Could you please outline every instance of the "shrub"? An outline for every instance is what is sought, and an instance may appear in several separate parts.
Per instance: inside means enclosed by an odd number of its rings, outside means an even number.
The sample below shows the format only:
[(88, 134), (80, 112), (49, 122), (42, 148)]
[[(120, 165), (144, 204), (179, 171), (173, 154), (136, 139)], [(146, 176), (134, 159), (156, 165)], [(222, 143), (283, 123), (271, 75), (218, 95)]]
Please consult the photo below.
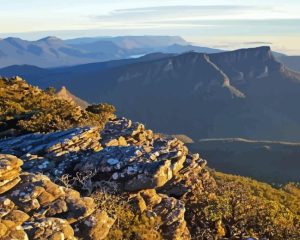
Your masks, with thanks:
[(217, 188), (209, 189), (205, 192), (195, 191), (190, 196), (185, 199), (187, 211), (186, 212), (186, 219), (191, 232), (194, 239), (212, 239), (225, 237), (231, 239), (259, 238), (276, 239), (300, 239), (300, 217), (295, 203), (291, 209), (289, 204), (297, 200), (294, 196), (280, 189), (273, 189), (270, 185), (262, 183), (242, 177), (213, 172), (212, 173), (217, 182)]
[(114, 116), (115, 109), (113, 106), (106, 104), (92, 105), (96, 107), (91, 108), (94, 112), (85, 110), (68, 101), (60, 99), (55, 96), (55, 89), (50, 88), (45, 91), (39, 89), (28, 84), (24, 81), (18, 78), (13, 79), (0, 79), (0, 124), (1, 130), (8, 130), (5, 128), (13, 128), (28, 132), (49, 132), (81, 126), (98, 126), (100, 129), (104, 127), (105, 123)]

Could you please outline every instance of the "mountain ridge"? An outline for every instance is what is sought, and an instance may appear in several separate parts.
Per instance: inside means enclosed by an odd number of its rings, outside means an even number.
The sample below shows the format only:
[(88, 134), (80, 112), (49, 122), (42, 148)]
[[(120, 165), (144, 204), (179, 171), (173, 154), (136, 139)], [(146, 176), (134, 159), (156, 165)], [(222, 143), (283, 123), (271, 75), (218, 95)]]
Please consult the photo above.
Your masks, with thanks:
[(157, 131), (172, 135), (179, 133), (186, 134), (193, 139), (208, 138), (239, 137), (257, 139), (268, 139), (282, 141), (300, 141), (300, 115), (294, 110), (299, 99), (299, 86), (300, 74), (289, 70), (273, 56), (270, 47), (260, 47), (251, 49), (243, 49), (234, 51), (212, 54), (189, 52), (181, 54), (167, 55), (162, 54), (151, 57), (146, 56), (136, 59), (85, 65), (68, 68), (48, 69), (43, 73), (24, 77), (28, 78), (30, 82), (42, 87), (53, 86), (57, 88), (65, 86), (77, 96), (89, 102), (109, 102), (116, 106), (120, 114), (130, 118), (144, 122)]
[[(191, 48), (185, 40), (177, 36), (134, 36), (112, 37), (108, 37), (85, 39), (63, 40), (53, 36), (49, 36), (35, 41), (30, 41), (11, 37), (0, 40), (0, 67), (6, 67), (12, 65), (21, 65), (25, 64), (48, 68), (68, 66), (105, 61), (128, 58), (137, 55), (142, 55), (160, 51), (167, 52), (168, 47), (174, 45), (180, 45), (177, 49), (173, 48), (173, 52), (178, 53), (185, 51)], [(194, 47), (205, 52), (215, 51), (213, 52), (220, 51), (209, 48)]]

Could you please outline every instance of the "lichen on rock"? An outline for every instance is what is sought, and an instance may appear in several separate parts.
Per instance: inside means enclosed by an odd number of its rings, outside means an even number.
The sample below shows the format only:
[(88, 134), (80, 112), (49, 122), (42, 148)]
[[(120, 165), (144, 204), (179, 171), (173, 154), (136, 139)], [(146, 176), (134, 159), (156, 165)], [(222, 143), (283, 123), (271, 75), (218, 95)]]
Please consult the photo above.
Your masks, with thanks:
[[(115, 220), (114, 216), (110, 216), (100, 209), (95, 212), (95, 205), (92, 199), (80, 196), (78, 192), (69, 188), (59, 186), (53, 182), (66, 175), (74, 180), (73, 187), (88, 195), (97, 190), (103, 181), (113, 183), (117, 186), (119, 192), (131, 194), (131, 200), (136, 199), (139, 207), (135, 209), (137, 215), (141, 214), (149, 219), (153, 216), (158, 216), (163, 222), (158, 226), (165, 239), (191, 239), (184, 217), (185, 207), (180, 198), (197, 188), (198, 190), (204, 188), (203, 181), (209, 180), (214, 184), (205, 167), (206, 161), (196, 154), (190, 154), (186, 146), (176, 138), (159, 135), (145, 129), (143, 124), (133, 122), (125, 118), (110, 120), (101, 132), (98, 128), (88, 127), (76, 128), (47, 134), (35, 133), (7, 139), (0, 141), (0, 152), (15, 155), (24, 161), (22, 168), (31, 173), (23, 173), (19, 176), (21, 168), (20, 161), (9, 155), (2, 155), (14, 159), (10, 172), (2, 171), (17, 182), (12, 182), (11, 191), (5, 193), (5, 197), (11, 200), (23, 212), (30, 215), (30, 219), (19, 225), (31, 236), (35, 236), (34, 230), (42, 225), (48, 224), (50, 229), (57, 221), (52, 221), (49, 219), (62, 219), (59, 231), (52, 236), (52, 232), (40, 236), (46, 238), (57, 237), (67, 233), (71, 236), (83, 234), (92, 239), (100, 239), (108, 233)], [(35, 219), (29, 214), (34, 212)], [(3, 159), (3, 170), (6, 166)]]

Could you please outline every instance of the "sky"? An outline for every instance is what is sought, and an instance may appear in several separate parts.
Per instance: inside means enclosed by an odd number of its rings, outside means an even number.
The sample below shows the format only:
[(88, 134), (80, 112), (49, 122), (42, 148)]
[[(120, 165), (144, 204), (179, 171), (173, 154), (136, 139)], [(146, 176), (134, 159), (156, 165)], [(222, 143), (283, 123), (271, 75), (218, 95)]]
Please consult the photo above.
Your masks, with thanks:
[(269, 45), (276, 51), (282, 52), (291, 55), (300, 55), (300, 0), (184, 0), (78, 0), (0, 0), (0, 38), (12, 36), (32, 40), (54, 35), (63, 39), (79, 37), (94, 36), (148, 35), (174, 35), (181, 36), (190, 42), (197, 45), (227, 49), (235, 49), (243, 47), (253, 47), (261, 45)]

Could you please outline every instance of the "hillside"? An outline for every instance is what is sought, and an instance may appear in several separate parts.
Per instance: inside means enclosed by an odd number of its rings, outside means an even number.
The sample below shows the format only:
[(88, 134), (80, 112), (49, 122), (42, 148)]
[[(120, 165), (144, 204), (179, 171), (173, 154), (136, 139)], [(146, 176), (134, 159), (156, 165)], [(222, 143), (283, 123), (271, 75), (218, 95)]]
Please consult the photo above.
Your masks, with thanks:
[(299, 171), (300, 163), (299, 159), (300, 155), (300, 144), (298, 143), (263, 141), (257, 141), (242, 139), (202, 139), (188, 145), (191, 151), (196, 152), (201, 152), (202, 156), (210, 160), (210, 167), (214, 168), (222, 172), (251, 177), (264, 182), (280, 184), (291, 182), (300, 182)]
[[(76, 238), (101, 240), (142, 239), (188, 240), (193, 239), (243, 239), (252, 238), (287, 239), (295, 240), (300, 238), (299, 191), (297, 185), (290, 184), (280, 189), (275, 189), (268, 185), (244, 178), (213, 172), (206, 167), (207, 162), (197, 154), (192, 154), (182, 142), (173, 137), (164, 137), (154, 133), (142, 124), (125, 118), (106, 118), (103, 123), (90, 122), (83, 126), (77, 125), (69, 126), (70, 117), (65, 115), (70, 103), (59, 99), (60, 105), (54, 106), (65, 111), (57, 111), (56, 116), (66, 123), (66, 128), (58, 131), (47, 133), (34, 132), (6, 138), (0, 140), (0, 221), (0, 237), (4, 239), (72, 239)], [(29, 85), (21, 79), (1, 79), (1, 91), (10, 96), (10, 106), (22, 106), (28, 112), (37, 110), (34, 104), (26, 106), (19, 96), (26, 96), (29, 90), (34, 90), (35, 96), (42, 106), (56, 97)], [(5, 124), (8, 116), (13, 116), (8, 112), (1, 112), (1, 118)], [(7, 107), (0, 109), (11, 110)], [(83, 115), (88, 114), (82, 110)], [(0, 98), (3, 101), (3, 93)]]
[(295, 71), (300, 72), (300, 56), (288, 56), (284, 55), (280, 57), (279, 60), (286, 65), (286, 66)]
[[(168, 55), (160, 54), (150, 58), (146, 56), (139, 59), (117, 61), (104, 63), (83, 65), (71, 68), (47, 69), (45, 72), (38, 70), (36, 75), (34, 73), (25, 74), (29, 81), (42, 87), (51, 86), (58, 88), (65, 86), (77, 96), (89, 102), (109, 102), (117, 107), (119, 114), (145, 123), (154, 130), (168, 134), (175, 134), (180, 133), (188, 135), (193, 139), (206, 138), (233, 138), (264, 139), (280, 141), (300, 141), (300, 115), (296, 109), (300, 94), (300, 73), (293, 72), (275, 59), (269, 47), (260, 47), (213, 54), (203, 54), (192, 52), (176, 55)], [(9, 72), (3, 70), (3, 74)]]

